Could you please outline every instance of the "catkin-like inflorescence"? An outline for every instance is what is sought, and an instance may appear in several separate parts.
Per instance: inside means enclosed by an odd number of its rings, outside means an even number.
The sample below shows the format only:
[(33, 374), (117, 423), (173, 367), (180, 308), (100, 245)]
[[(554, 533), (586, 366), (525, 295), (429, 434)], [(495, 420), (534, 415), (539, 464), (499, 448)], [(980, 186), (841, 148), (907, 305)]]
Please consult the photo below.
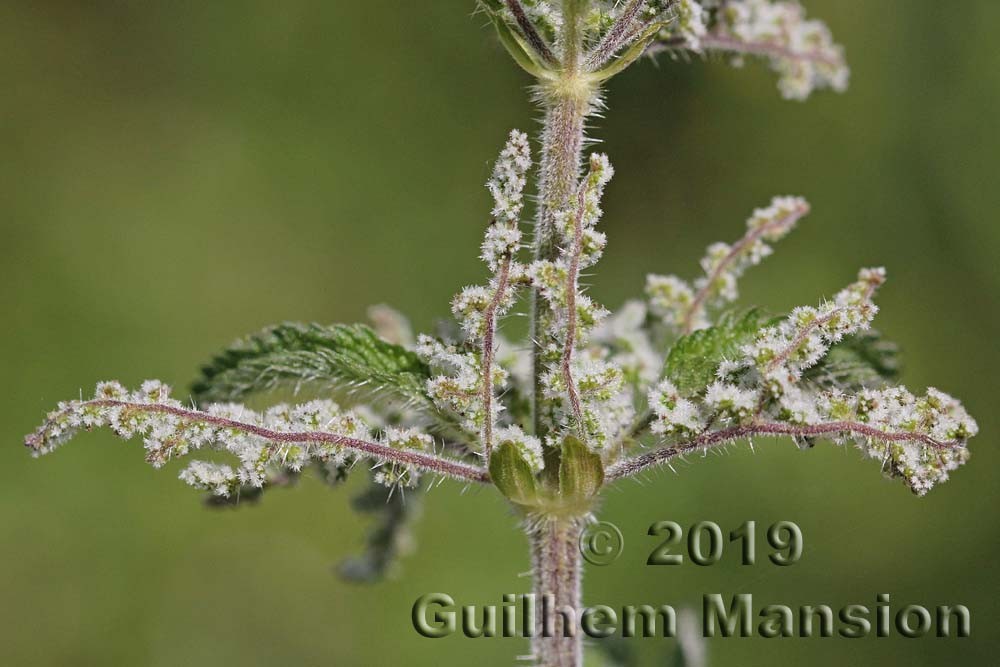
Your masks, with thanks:
[(702, 48), (702, 40), (708, 33), (707, 23), (710, 14), (704, 5), (709, 3), (700, 3), (695, 0), (677, 0), (673, 2), (663, 3), (671, 6), (673, 19), (666, 24), (661, 34), (661, 39), (669, 40), (692, 52), (700, 52)]
[(752, 344), (745, 346), (743, 364), (754, 368), (765, 380), (777, 382), (798, 380), (804, 370), (813, 366), (824, 356), (831, 346), (847, 336), (868, 328), (879, 310), (873, 301), (874, 292), (885, 282), (885, 269), (873, 268), (860, 271), (856, 282), (841, 291), (831, 300), (818, 307), (797, 307), (779, 326), (766, 328)]
[[(482, 430), (484, 418), (482, 358), (480, 352), (468, 350), (456, 344), (447, 344), (427, 335), (420, 335), (415, 352), (430, 365), (433, 376), (427, 383), (427, 391), (438, 406), (460, 417), (464, 428), (472, 434)], [(500, 390), (506, 386), (508, 371), (495, 362), (492, 367), (492, 384)]]
[(834, 42), (830, 31), (823, 22), (806, 18), (805, 9), (795, 0), (741, 0), (734, 2), (728, 2), (719, 10), (713, 44), (723, 50), (766, 56), (779, 76), (779, 90), (786, 99), (805, 100), (815, 89), (829, 88), (842, 93), (847, 87), (850, 73), (844, 58), (843, 48)]
[(774, 198), (767, 207), (756, 209), (746, 223), (747, 231), (743, 237), (733, 244), (719, 242), (710, 245), (700, 263), (705, 274), (691, 285), (675, 276), (648, 275), (646, 285), (646, 293), (651, 310), (671, 332), (684, 334), (710, 326), (709, 309), (733, 302), (738, 298), (737, 282), (747, 269), (758, 264), (774, 252), (770, 244), (779, 241), (791, 231), (799, 220), (810, 211), (808, 203), (800, 197), (783, 196)]
[[(117, 382), (99, 383), (94, 399), (63, 402), (25, 442), (34, 455), (47, 454), (82, 430), (107, 427), (124, 439), (143, 437), (147, 461), (157, 469), (171, 460), (199, 450), (213, 450), (232, 455), (235, 465), (206, 461), (193, 461), (179, 476), (186, 483), (217, 496), (230, 497), (242, 488), (258, 489), (288, 473), (296, 473), (312, 462), (331, 469), (343, 467), (362, 457), (387, 464), (376, 478), (388, 485), (411, 485), (417, 482), (421, 469), (461, 476), (475, 469), (430, 456), (413, 456), (415, 452), (430, 453), (434, 442), (428, 435), (412, 429), (388, 429), (374, 442), (366, 441), (373, 429), (360, 414), (323, 399), (294, 406), (281, 404), (259, 413), (237, 404), (211, 404), (203, 410), (190, 409), (171, 397), (167, 385), (150, 379), (136, 391), (129, 391)], [(394, 450), (405, 453), (396, 458)]]
[[(579, 183), (569, 205), (554, 215), (559, 251), (557, 258), (536, 260), (529, 268), (528, 275), (547, 306), (543, 319), (542, 338), (545, 342), (542, 353), (540, 414), (547, 429), (549, 443), (555, 445), (567, 434), (574, 431), (594, 450), (606, 449), (633, 418), (632, 394), (622, 369), (608, 353), (612, 351), (600, 344), (590, 345), (590, 335), (608, 315), (608, 311), (591, 300), (582, 290), (579, 278), (581, 270), (593, 266), (599, 259), (606, 244), (606, 236), (595, 228), (602, 216), (601, 201), (606, 186), (613, 175), (613, 169), (606, 155), (595, 154), (590, 157), (589, 171)], [(602, 334), (606, 340), (609, 334), (606, 329)]]
[(447, 344), (428, 336), (420, 337), (417, 351), (431, 367), (434, 375), (427, 383), (428, 393), (438, 406), (458, 416), (467, 431), (481, 434), (481, 447), (485, 455), (492, 447), (494, 426), (503, 407), (495, 398), (495, 393), (504, 388), (508, 373), (497, 361), (496, 353), (499, 346), (498, 323), (514, 304), (517, 286), (525, 280), (526, 268), (515, 258), (521, 246), (520, 218), (523, 210), (526, 176), (532, 165), (527, 135), (514, 129), (510, 134), (486, 187), (493, 197), (492, 223), (486, 231), (481, 256), (493, 273), (488, 285), (466, 287), (452, 300), (452, 310), (466, 337), (463, 345)]
[(969, 458), (965, 442), (977, 433), (978, 426), (957, 400), (933, 388), (917, 398), (902, 386), (863, 390), (855, 394), (802, 382), (803, 372), (820, 362), (834, 344), (868, 329), (878, 309), (871, 299), (886, 278), (883, 268), (861, 270), (857, 281), (820, 306), (796, 308), (783, 322), (760, 331), (753, 341), (742, 346), (739, 357), (719, 364), (716, 380), (698, 393), (684, 396), (670, 380), (665, 380), (649, 391), (648, 401), (653, 415), (651, 430), (676, 442), (686, 440), (708, 446), (758, 434), (792, 436), (801, 446), (811, 445), (815, 437), (828, 437), (839, 443), (852, 439), (865, 454), (880, 461), (886, 474), (901, 479), (920, 496)]

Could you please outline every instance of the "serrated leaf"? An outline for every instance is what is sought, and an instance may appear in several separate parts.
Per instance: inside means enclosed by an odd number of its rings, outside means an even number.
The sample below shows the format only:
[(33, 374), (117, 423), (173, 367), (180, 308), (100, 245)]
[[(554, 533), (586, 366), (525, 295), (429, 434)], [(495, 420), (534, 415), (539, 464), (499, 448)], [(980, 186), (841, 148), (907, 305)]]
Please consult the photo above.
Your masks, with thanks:
[(802, 381), (827, 389), (837, 388), (846, 391), (854, 392), (867, 388), (874, 388), (890, 384), (898, 380), (901, 368), (898, 346), (893, 342), (884, 340), (877, 330), (868, 330), (849, 337), (833, 346), (821, 361), (804, 373)]
[(235, 343), (202, 368), (202, 377), (191, 387), (195, 400), (210, 402), (238, 401), (250, 393), (269, 390), (288, 384), (298, 387), (307, 384), (315, 384), (343, 392), (360, 391), (376, 399), (390, 399), (406, 403), (431, 404), (424, 392), (424, 384), (429, 376), (429, 369), (413, 352), (380, 339), (371, 328), (363, 325), (332, 325), (285, 323), (270, 328)]
[(690, 395), (700, 392), (715, 380), (717, 367), (725, 359), (736, 359), (739, 355), (741, 346), (752, 341), (760, 329), (772, 323), (772, 318), (755, 309), (741, 315), (728, 313), (719, 318), (714, 326), (694, 332), (679, 339), (670, 350), (664, 364), (664, 376), (673, 382), (682, 394)]
[(352, 500), (352, 508), (358, 512), (375, 514), (378, 518), (367, 537), (365, 550), (362, 554), (342, 560), (337, 569), (338, 574), (346, 580), (356, 583), (375, 583), (385, 578), (404, 551), (411, 539), (410, 532), (413, 523), (418, 515), (423, 489), (419, 487), (408, 489), (404, 492), (400, 488), (391, 489), (372, 480), (366, 489)]

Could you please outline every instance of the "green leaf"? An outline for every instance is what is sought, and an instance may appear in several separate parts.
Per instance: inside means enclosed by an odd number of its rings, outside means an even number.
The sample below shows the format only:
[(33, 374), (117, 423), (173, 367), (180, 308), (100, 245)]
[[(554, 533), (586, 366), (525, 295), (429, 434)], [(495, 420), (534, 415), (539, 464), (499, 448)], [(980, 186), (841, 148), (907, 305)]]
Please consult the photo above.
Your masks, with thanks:
[(508, 25), (502, 14), (502, 3), (491, 0), (483, 0), (482, 5), (489, 16), (497, 32), (498, 37), (501, 43), (518, 65), (528, 73), (537, 78), (542, 78), (546, 76), (546, 68), (536, 57), (533, 50), (521, 36)]
[(421, 487), (406, 489), (405, 496), (402, 488), (391, 489), (372, 480), (366, 489), (351, 501), (356, 512), (375, 514), (378, 519), (368, 534), (365, 550), (362, 554), (343, 560), (337, 568), (339, 575), (346, 580), (356, 583), (375, 583), (384, 579), (411, 540), (410, 530), (419, 512), (423, 491)]
[(252, 393), (271, 390), (283, 385), (299, 386), (313, 384), (347, 393), (361, 392), (376, 399), (386, 399), (429, 406), (430, 402), (423, 389), (430, 370), (414, 353), (379, 338), (372, 329), (363, 325), (332, 325), (285, 323), (267, 329), (234, 344), (202, 368), (202, 376), (192, 387), (193, 397), (200, 402), (237, 401)]
[(717, 368), (724, 359), (737, 359), (742, 345), (752, 342), (760, 329), (771, 324), (776, 320), (755, 309), (741, 315), (730, 313), (722, 315), (714, 326), (694, 332), (679, 339), (670, 350), (664, 363), (664, 376), (673, 382), (682, 394), (692, 395), (701, 391), (714, 381)]
[(893, 342), (884, 340), (878, 331), (868, 330), (849, 337), (832, 347), (821, 361), (804, 373), (802, 380), (825, 389), (838, 388), (845, 391), (855, 392), (867, 388), (874, 388), (890, 384), (898, 380), (901, 368), (898, 346)]
[(494, 484), (503, 495), (518, 505), (531, 506), (536, 504), (538, 500), (537, 487), (535, 477), (530, 467), (513, 444), (509, 442), (504, 442), (494, 449), (491, 455), (489, 465), (490, 476)]

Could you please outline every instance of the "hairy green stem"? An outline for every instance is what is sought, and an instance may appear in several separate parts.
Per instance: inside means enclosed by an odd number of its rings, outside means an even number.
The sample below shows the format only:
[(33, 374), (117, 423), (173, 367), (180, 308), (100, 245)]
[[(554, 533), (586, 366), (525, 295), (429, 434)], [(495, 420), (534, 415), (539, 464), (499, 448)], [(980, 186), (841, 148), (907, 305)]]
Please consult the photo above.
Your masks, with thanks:
[[(544, 122), (542, 131), (538, 202), (533, 250), (537, 260), (554, 260), (560, 251), (555, 242), (555, 217), (558, 212), (571, 206), (580, 175), (583, 154), (585, 122), (597, 99), (597, 84), (583, 72), (584, 46), (582, 19), (590, 0), (563, 0), (563, 33), (558, 41), (561, 68), (556, 76), (541, 83), (540, 96), (544, 110)], [(532, 652), (539, 667), (580, 667), (583, 663), (583, 646), (578, 625), (581, 608), (581, 582), (582, 566), (578, 543), (583, 521), (581, 517), (545, 515), (529, 518), (528, 533), (531, 544), (533, 588), (537, 600), (549, 601), (541, 608), (550, 610), (551, 618), (537, 618), (537, 631), (532, 640)], [(545, 430), (541, 401), (541, 377), (550, 361), (544, 354), (550, 342), (549, 313), (538, 291), (533, 289), (530, 310), (530, 334), (533, 345), (533, 389), (531, 397), (532, 418), (535, 434), (544, 438)], [(571, 620), (568, 624), (563, 612), (567, 612)]]
[(532, 645), (533, 656), (538, 667), (580, 667), (583, 663), (582, 637), (579, 626), (582, 592), (581, 583), (582, 565), (578, 542), (583, 520), (577, 517), (548, 517), (531, 520), (528, 531), (531, 544), (534, 591), (539, 608), (548, 613), (548, 619), (538, 614)]
[[(554, 242), (554, 218), (557, 212), (569, 206), (579, 178), (583, 153), (585, 120), (593, 110), (598, 85), (582, 71), (583, 54), (582, 15), (586, 4), (585, 0), (564, 0), (564, 24), (561, 39), (561, 69), (557, 76), (541, 83), (541, 98), (545, 113), (542, 133), (538, 201), (534, 238), (535, 259), (553, 259), (558, 251)], [(545, 436), (540, 406), (540, 378), (545, 369), (544, 350), (547, 344), (544, 322), (546, 315), (544, 303), (537, 290), (532, 291), (530, 313), (530, 335), (533, 342), (533, 369), (534, 385), (531, 398), (532, 421), (536, 435)]]

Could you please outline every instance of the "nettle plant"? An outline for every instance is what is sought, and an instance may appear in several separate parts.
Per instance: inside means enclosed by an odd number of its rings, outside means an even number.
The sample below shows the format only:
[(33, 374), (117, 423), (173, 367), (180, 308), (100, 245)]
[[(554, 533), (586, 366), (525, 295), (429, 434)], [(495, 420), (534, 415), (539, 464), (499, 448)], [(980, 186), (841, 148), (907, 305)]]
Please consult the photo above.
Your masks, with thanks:
[[(831, 299), (778, 316), (728, 308), (737, 297), (737, 280), (746, 269), (760, 263), (810, 209), (801, 197), (778, 197), (752, 213), (740, 240), (710, 245), (693, 282), (673, 276), (649, 275), (644, 296), (611, 313), (586, 295), (580, 278), (602, 255), (601, 199), (614, 171), (605, 154), (584, 155), (586, 120), (603, 109), (602, 85), (644, 54), (719, 54), (738, 62), (747, 55), (763, 57), (778, 74), (782, 96), (802, 100), (817, 88), (844, 89), (849, 75), (841, 52), (822, 23), (807, 19), (798, 3), (766, 0), (482, 0), (481, 7), (515, 61), (538, 80), (533, 92), (544, 113), (535, 171), (529, 137), (512, 131), (487, 185), (495, 203), (480, 254), (490, 273), (485, 285), (464, 288), (451, 303), (459, 327), (414, 338), (404, 317), (383, 306), (372, 311), (374, 327), (281, 324), (234, 344), (205, 367), (188, 403), (171, 398), (166, 385), (150, 380), (133, 392), (115, 382), (100, 382), (93, 399), (63, 402), (25, 442), (34, 455), (47, 454), (82, 429), (107, 427), (123, 438), (143, 437), (147, 460), (156, 467), (186, 455), (221, 452), (233, 461), (194, 460), (179, 477), (218, 503), (241, 503), (313, 469), (332, 484), (360, 465), (371, 468), (373, 485), (357, 502), (358, 509), (380, 513), (365, 556), (347, 561), (341, 571), (352, 579), (373, 580), (384, 573), (401, 547), (421, 488), (447, 477), (466, 485), (493, 485), (517, 510), (530, 541), (535, 594), (550, 594), (556, 605), (582, 610), (579, 536), (606, 487), (692, 454), (763, 436), (786, 436), (805, 448), (819, 438), (854, 444), (883, 470), (921, 496), (969, 458), (966, 443), (978, 428), (957, 400), (933, 388), (918, 397), (896, 383), (896, 349), (869, 328), (878, 309), (872, 300), (886, 278), (883, 268), (866, 269)], [(532, 656), (545, 667), (582, 664), (581, 632), (559, 624), (554, 637), (533, 637)], [(335, 398), (254, 411), (236, 402), (289, 384), (296, 389), (309, 385)], [(527, 341), (515, 345), (500, 336), (500, 322), (522, 305), (527, 311), (531, 328)], [(537, 180), (537, 200), (527, 246), (524, 227), (525, 191), (531, 175)]]

